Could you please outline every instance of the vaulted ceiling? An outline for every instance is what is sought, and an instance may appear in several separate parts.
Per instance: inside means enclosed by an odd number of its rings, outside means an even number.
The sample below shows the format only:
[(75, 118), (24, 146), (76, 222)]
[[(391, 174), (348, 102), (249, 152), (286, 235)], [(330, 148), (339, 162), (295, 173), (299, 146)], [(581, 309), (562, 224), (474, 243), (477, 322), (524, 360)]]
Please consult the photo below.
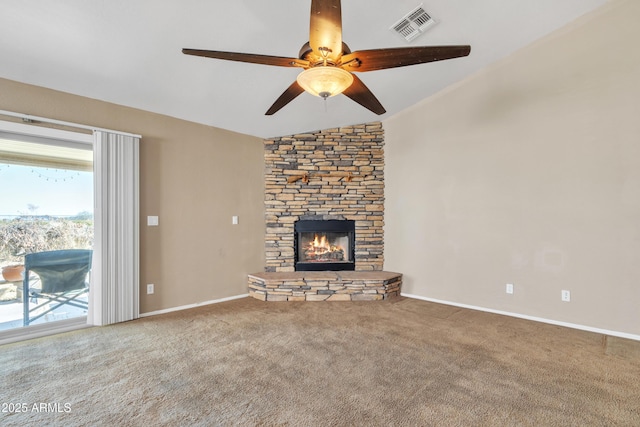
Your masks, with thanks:
[(358, 74), (386, 108), (387, 114), (378, 116), (341, 95), (324, 100), (304, 93), (273, 116), (265, 116), (266, 110), (295, 79), (299, 69), (225, 61), (184, 55), (181, 48), (206, 49), (294, 57), (309, 38), (310, 1), (289, 0), (0, 0), (0, 77), (54, 89), (261, 137), (277, 136), (384, 119), (458, 82), (607, 2), (602, 0), (423, 0), (422, 6), (438, 23), (410, 43), (389, 29), (393, 24), (421, 4), (421, 0), (342, 0), (343, 39), (352, 50), (429, 45), (472, 45), (469, 57), (407, 67)]

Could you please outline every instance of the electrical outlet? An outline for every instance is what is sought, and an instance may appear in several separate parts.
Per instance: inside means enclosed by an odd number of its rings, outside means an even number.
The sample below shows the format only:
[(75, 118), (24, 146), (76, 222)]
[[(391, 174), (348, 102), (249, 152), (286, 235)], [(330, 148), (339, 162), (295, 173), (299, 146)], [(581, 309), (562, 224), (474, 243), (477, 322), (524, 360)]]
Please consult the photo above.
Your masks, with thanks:
[(561, 293), (561, 300), (565, 302), (570, 302), (571, 299), (570, 292), (569, 290), (562, 290)]
[(514, 285), (510, 283), (507, 283), (506, 286), (506, 293), (509, 294), (513, 294), (514, 292)]
[(147, 284), (147, 294), (154, 294), (154, 284)]

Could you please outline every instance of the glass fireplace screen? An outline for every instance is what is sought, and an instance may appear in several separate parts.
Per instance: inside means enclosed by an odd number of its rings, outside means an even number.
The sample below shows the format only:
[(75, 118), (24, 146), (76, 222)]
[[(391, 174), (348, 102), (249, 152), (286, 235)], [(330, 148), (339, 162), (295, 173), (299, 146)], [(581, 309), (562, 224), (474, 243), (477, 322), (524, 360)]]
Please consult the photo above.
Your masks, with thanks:
[(355, 270), (355, 220), (299, 220), (294, 223), (294, 250), (295, 256), (294, 265), (295, 271), (342, 271)]
[(298, 262), (309, 263), (329, 263), (354, 262), (351, 258), (352, 251), (350, 246), (351, 242), (348, 232), (301, 232), (299, 236), (298, 253)]

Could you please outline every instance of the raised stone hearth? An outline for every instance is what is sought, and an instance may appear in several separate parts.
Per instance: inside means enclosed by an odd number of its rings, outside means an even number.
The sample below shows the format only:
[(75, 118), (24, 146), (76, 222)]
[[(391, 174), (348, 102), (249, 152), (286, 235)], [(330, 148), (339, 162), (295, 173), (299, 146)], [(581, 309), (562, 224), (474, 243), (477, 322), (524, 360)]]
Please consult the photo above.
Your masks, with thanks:
[(301, 272), (262, 272), (249, 275), (249, 290), (250, 296), (265, 301), (367, 301), (382, 300), (399, 295), (402, 282), (402, 275), (398, 273), (380, 271), (370, 272), (340, 271), (332, 272), (305, 271)]

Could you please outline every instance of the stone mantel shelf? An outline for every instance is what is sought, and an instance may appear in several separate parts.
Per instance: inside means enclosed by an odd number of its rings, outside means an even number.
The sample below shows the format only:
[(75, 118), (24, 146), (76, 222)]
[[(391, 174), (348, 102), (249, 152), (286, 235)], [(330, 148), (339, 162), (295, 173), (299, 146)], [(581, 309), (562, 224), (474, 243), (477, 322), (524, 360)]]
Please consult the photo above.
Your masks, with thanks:
[(298, 272), (264, 272), (249, 274), (249, 290), (250, 296), (265, 301), (365, 301), (382, 300), (399, 295), (402, 282), (402, 274), (385, 271), (302, 271)]

